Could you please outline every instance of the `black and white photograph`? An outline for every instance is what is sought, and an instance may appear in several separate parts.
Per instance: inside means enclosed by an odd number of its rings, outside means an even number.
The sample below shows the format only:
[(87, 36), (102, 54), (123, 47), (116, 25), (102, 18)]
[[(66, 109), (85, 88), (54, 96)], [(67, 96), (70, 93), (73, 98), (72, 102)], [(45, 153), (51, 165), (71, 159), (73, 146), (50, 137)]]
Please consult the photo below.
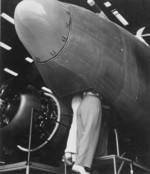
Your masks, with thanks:
[(0, 0), (0, 8), (1, 12), (0, 21), (0, 173), (3, 174), (150, 174), (150, 0)]

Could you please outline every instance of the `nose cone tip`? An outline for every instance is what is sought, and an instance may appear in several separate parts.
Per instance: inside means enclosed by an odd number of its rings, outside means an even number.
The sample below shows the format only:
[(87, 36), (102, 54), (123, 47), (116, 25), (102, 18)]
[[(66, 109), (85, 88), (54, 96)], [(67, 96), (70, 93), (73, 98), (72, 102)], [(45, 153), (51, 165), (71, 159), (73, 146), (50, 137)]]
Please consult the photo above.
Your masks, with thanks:
[(21, 1), (17, 6), (15, 10), (15, 12), (14, 19), (16, 20), (20, 19), (18, 20), (22, 20), (29, 17), (31, 16), (29, 15), (34, 15), (32, 14), (37, 15), (44, 14), (45, 10), (44, 12), (44, 9), (41, 4), (40, 4), (35, 1)]
[(65, 4), (55, 0), (25, 0), (20, 2), (17, 6), (15, 10), (14, 21), (15, 19), (15, 28), (18, 35), (20, 39), (26, 48), (35, 60), (39, 62), (43, 62), (53, 58), (54, 57), (61, 51), (68, 38), (70, 21), (70, 15), (68, 15), (67, 11), (69, 11), (68, 6)]

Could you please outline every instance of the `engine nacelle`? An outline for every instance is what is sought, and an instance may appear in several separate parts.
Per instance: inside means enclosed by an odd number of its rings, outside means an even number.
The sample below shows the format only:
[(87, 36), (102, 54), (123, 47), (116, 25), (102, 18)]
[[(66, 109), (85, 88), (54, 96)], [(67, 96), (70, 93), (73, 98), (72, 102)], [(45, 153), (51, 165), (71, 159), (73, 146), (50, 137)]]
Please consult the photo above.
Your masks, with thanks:
[(72, 112), (70, 108), (69, 108), (57, 99), (54, 95), (50, 93), (46, 93), (43, 91), (39, 91), (33, 87), (29, 85), (26, 89), (18, 92), (17, 90), (12, 93), (11, 90), (8, 90), (12, 95), (7, 95), (6, 93), (4, 97), (5, 90), (9, 87), (2, 87), (0, 93), (0, 128), (1, 148), (4, 152), (17, 146), (20, 150), (28, 152), (28, 147), (29, 133), (30, 125), (31, 111), (33, 107), (33, 119), (32, 132), (31, 147), (31, 151), (36, 151), (42, 148), (49, 143), (53, 146), (57, 146), (62, 139), (63, 139), (67, 132), (70, 124)]

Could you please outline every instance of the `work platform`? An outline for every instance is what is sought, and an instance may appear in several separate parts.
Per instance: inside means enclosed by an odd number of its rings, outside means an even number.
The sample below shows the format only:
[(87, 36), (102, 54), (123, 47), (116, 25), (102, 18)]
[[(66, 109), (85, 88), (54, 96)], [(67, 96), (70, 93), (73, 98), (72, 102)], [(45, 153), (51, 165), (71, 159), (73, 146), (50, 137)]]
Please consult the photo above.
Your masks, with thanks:
[(93, 164), (93, 168), (97, 169), (99, 173), (100, 173), (110, 174), (111, 171), (111, 174), (150, 174), (150, 169), (141, 165), (137, 163), (132, 161), (132, 160), (121, 156), (113, 155), (109, 155), (107, 156), (99, 157), (95, 159)]
[[(26, 173), (31, 174), (62, 174), (65, 172), (62, 169), (55, 167), (43, 164), (33, 162), (32, 161), (28, 167), (26, 162), (27, 161), (22, 161), (24, 162), (20, 162), (12, 164), (11, 164), (0, 166), (0, 174), (28, 174)], [(29, 172), (27, 172), (28, 169)], [(29, 171), (28, 168), (29, 166), (29, 169)]]
[[(150, 174), (150, 169), (147, 168), (142, 166), (142, 165), (136, 163), (129, 159), (122, 157), (114, 155), (108, 155), (110, 156), (99, 157), (94, 160), (91, 174)], [(0, 166), (0, 173), (3, 174), (71, 174), (73, 173), (70, 168), (65, 168), (65, 165), (63, 165), (59, 168), (60, 167), (54, 167), (52, 166), (39, 163), (31, 162), (29, 166), (28, 166), (26, 161), (22, 161), (24, 162), (19, 162), (17, 163), (4, 165)]]

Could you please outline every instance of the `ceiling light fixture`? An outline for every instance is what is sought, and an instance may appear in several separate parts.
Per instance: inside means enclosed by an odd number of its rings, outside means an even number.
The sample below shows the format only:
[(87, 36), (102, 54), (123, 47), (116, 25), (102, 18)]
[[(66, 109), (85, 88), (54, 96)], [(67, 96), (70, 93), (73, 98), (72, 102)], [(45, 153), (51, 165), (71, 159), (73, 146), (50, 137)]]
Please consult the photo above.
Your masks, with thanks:
[(103, 4), (107, 7), (110, 7), (112, 4), (108, 1)]
[(26, 57), (25, 60), (30, 63), (34, 62), (32, 61), (34, 60), (28, 57)]
[(1, 16), (2, 17), (6, 20), (13, 24), (14, 24), (14, 19), (5, 13), (2, 13)]
[(5, 49), (9, 51), (9, 50), (13, 49), (11, 47), (2, 42), (0, 42), (0, 46)]
[(129, 24), (125, 18), (116, 10), (112, 10), (112, 12), (121, 23), (125, 26), (129, 25)]
[(18, 73), (15, 72), (7, 68), (4, 68), (4, 71), (14, 76), (18, 76)]

